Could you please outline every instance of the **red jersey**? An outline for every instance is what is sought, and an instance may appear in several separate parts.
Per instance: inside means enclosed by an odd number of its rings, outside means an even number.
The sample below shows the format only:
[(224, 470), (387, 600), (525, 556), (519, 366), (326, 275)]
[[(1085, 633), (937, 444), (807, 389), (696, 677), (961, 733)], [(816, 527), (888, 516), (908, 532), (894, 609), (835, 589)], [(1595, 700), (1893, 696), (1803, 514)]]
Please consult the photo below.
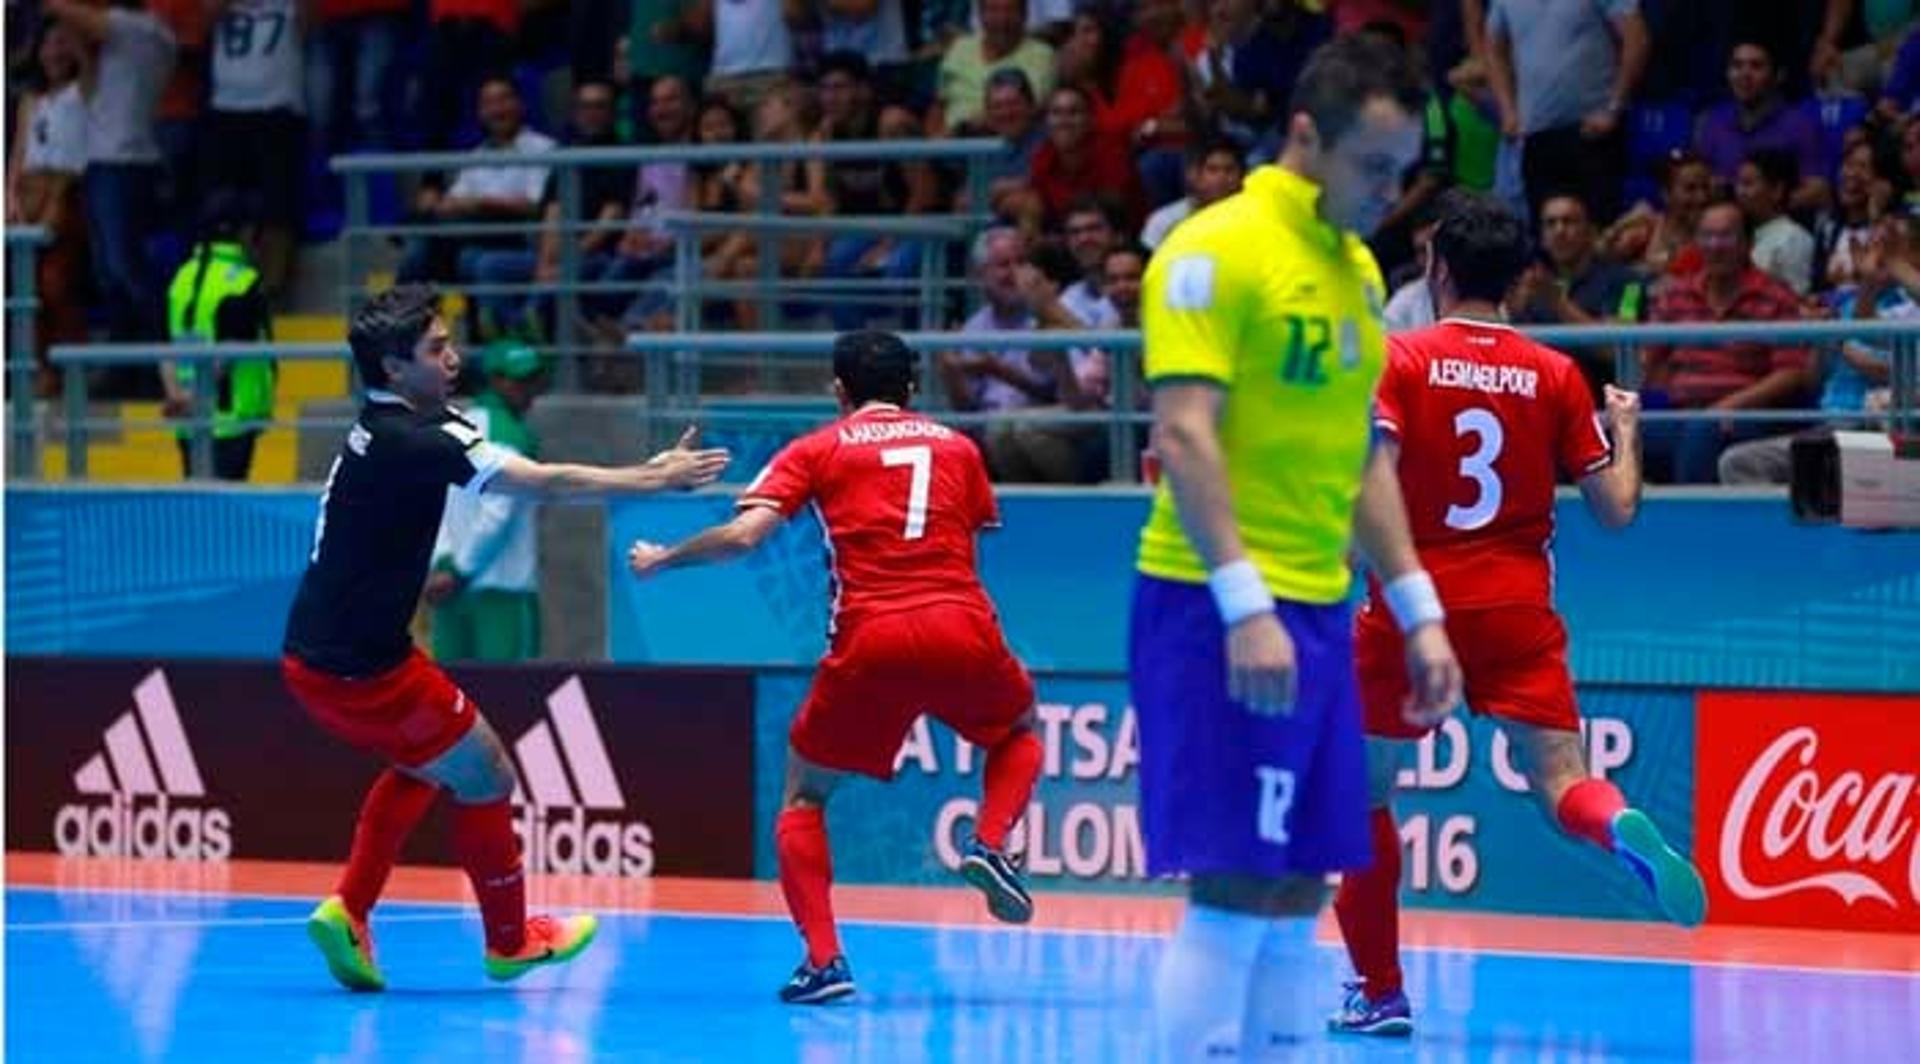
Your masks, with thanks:
[(1448, 609), (1551, 604), (1551, 543), (1557, 472), (1577, 479), (1607, 466), (1612, 453), (1583, 376), (1569, 357), (1501, 325), (1450, 318), (1433, 326), (1390, 336), (1388, 363), (1378, 388), (1376, 425), (1400, 441), (1398, 472), (1416, 546)]
[(915, 413), (890, 406), (872, 406), (797, 439), (778, 454), (740, 496), (739, 507), (770, 506), (788, 518), (811, 502), (821, 523), (835, 582), (831, 631), (872, 616), (949, 603), (991, 609), (976, 572), (976, 533), (998, 523), (998, 511), (981, 454), (971, 439)]

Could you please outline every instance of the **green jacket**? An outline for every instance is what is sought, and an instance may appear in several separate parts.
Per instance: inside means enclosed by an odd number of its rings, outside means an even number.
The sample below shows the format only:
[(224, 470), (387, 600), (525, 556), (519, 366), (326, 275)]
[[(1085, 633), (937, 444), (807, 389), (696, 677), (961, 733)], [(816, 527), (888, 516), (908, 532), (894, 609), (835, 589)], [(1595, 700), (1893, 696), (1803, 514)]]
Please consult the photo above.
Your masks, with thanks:
[[(259, 274), (238, 242), (208, 241), (196, 245), (175, 275), (168, 290), (168, 323), (170, 339), (182, 343), (213, 342), (223, 336), (218, 324), (223, 308), (234, 301), (260, 301)], [(213, 431), (215, 438), (230, 438), (258, 429), (257, 422), (271, 419), (276, 370), (271, 358), (239, 359), (219, 369)], [(271, 340), (271, 329), (263, 307), (255, 306), (253, 317), (258, 323), (249, 339)], [(179, 365), (176, 376), (189, 388), (203, 363)], [(235, 339), (228, 328), (226, 339)]]

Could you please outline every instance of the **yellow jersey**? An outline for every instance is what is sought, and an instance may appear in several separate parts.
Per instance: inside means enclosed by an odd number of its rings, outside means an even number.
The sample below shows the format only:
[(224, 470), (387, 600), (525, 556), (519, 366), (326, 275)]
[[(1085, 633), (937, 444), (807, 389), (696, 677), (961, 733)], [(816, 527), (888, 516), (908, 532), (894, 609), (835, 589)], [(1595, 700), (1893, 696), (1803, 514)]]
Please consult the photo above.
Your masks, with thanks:
[[(1249, 176), (1241, 192), (1183, 221), (1156, 252), (1143, 280), (1142, 323), (1146, 377), (1152, 383), (1202, 378), (1226, 389), (1219, 435), (1235, 519), (1248, 553), (1274, 597), (1313, 605), (1339, 602), (1347, 596), (1351, 579), (1348, 556), (1355, 507), (1371, 438), (1370, 406), (1385, 362), (1384, 283), (1377, 264), (1362, 240), (1323, 221), (1317, 213), (1319, 186), (1284, 168), (1267, 165)], [(1140, 573), (1189, 583), (1204, 583), (1208, 572), (1181, 524), (1170, 489), (1164, 482), (1156, 492), (1137, 555)]]

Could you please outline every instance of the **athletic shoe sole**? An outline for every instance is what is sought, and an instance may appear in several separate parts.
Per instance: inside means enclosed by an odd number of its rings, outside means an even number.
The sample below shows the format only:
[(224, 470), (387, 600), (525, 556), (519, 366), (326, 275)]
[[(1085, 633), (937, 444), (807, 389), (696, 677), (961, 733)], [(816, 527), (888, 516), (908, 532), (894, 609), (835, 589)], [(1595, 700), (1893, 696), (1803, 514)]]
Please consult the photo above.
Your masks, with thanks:
[(357, 992), (377, 992), (385, 989), (385, 982), (380, 973), (366, 962), (355, 945), (351, 926), (344, 911), (330, 901), (323, 903), (311, 914), (307, 923), (308, 936), (324, 958), (333, 977), (346, 989)]
[(1641, 811), (1629, 809), (1620, 814), (1612, 827), (1617, 849), (1639, 863), (1650, 873), (1656, 902), (1670, 921), (1685, 927), (1697, 927), (1705, 920), (1706, 898), (1703, 880), (1693, 865), (1668, 845), (1655, 824)]
[(1032, 900), (1015, 883), (1011, 883), (998, 873), (991, 862), (983, 858), (971, 856), (964, 860), (960, 871), (963, 878), (984, 894), (990, 913), (1000, 921), (1013, 924), (1025, 924), (1031, 920), (1033, 912)]
[(803, 995), (782, 998), (783, 1003), (799, 1005), (814, 1005), (825, 1004), (852, 995), (856, 990), (855, 982), (849, 981), (822, 987)]

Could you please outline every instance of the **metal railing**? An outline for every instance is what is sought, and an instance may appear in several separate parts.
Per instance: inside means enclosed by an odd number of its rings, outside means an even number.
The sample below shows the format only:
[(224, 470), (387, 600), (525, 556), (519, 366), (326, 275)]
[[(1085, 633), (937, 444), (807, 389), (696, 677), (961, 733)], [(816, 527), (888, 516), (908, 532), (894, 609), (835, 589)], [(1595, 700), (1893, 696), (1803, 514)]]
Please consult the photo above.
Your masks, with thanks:
[[(638, 168), (646, 165), (758, 163), (760, 187), (754, 212), (730, 216), (739, 228), (757, 236), (757, 284), (722, 287), (701, 284), (697, 253), (688, 268), (683, 250), (677, 247), (673, 287), (677, 321), (695, 320), (701, 296), (732, 292), (756, 297), (763, 322), (777, 329), (786, 290), (781, 284), (777, 221), (811, 233), (834, 232), (833, 218), (806, 219), (780, 216), (782, 177), (777, 163), (816, 161), (868, 161), (958, 163), (966, 168), (963, 220), (982, 215), (987, 206), (986, 171), (976, 164), (1012, 150), (998, 138), (950, 139), (560, 148), (538, 154), (496, 151), (342, 155), (332, 158), (329, 166), (345, 180), (345, 302), (349, 317), (365, 295), (367, 241), (394, 236), (537, 236), (545, 224), (537, 218), (525, 222), (376, 225), (371, 222), (371, 178), (380, 175), (419, 174), (486, 166), (548, 169), (554, 176), (562, 233), (573, 234), (602, 228), (626, 231), (636, 223), (629, 219), (602, 224), (582, 219), (582, 169)], [(513, 287), (510, 293), (551, 295), (557, 302), (551, 351), (560, 357), (558, 386), (571, 390), (579, 382), (576, 355), (591, 350), (579, 341), (580, 296), (592, 292), (581, 284), (582, 252), (576, 240), (561, 240), (557, 282)], [(938, 285), (945, 257), (931, 254), (924, 259), (918, 293)], [(639, 295), (646, 287), (638, 282), (611, 288)], [(855, 292), (873, 292), (877, 283), (859, 281)], [(476, 286), (461, 284), (461, 289), (478, 293)], [(926, 279), (928, 269), (936, 272), (934, 282)]]
[(10, 226), (5, 230), (6, 254), (7, 371), (11, 436), (9, 443), (9, 476), (30, 477), (38, 467), (38, 440), (33, 414), (37, 338), (36, 319), (40, 304), (37, 286), (38, 250), (50, 241), (50, 233), (42, 227)]
[[(950, 423), (965, 425), (1017, 423), (1105, 428), (1111, 478), (1123, 482), (1137, 479), (1140, 429), (1149, 422), (1139, 370), (1140, 333), (1128, 330), (1052, 330), (1025, 332), (918, 331), (901, 334), (919, 356), (922, 403)], [(827, 401), (824, 394), (763, 396), (768, 400), (805, 400), (797, 410), (741, 409), (733, 396), (718, 410), (700, 388), (700, 371), (708, 356), (746, 355), (825, 365), (835, 337), (831, 332), (636, 333), (627, 338), (627, 352), (645, 363), (646, 392), (635, 408), (654, 442), (664, 441), (688, 419), (724, 427), (803, 429), (819, 421)], [(1852, 338), (1892, 349), (1890, 372), (1895, 409), (1879, 421), (1906, 438), (1920, 438), (1920, 321), (1873, 321), (1562, 326), (1525, 329), (1528, 334), (1556, 346), (1614, 346), (1620, 354), (1623, 381), (1636, 380), (1638, 348), (1651, 344), (1699, 344), (1749, 340), (1816, 346)], [(1095, 347), (1110, 355), (1112, 392), (1108, 409), (1075, 412), (1052, 408), (990, 413), (951, 411), (938, 380), (936, 357), (947, 350), (1068, 350)], [(270, 357), (285, 360), (343, 360), (350, 355), (341, 343), (227, 343), (184, 345), (142, 344), (56, 345), (51, 351), (52, 363), (66, 370), (62, 410), (70, 478), (87, 475), (87, 440), (96, 429), (133, 427), (119, 417), (89, 418), (86, 367), (160, 361), (200, 363), (223, 359)], [(1717, 420), (1752, 423), (1860, 422), (1865, 416), (1797, 409), (1737, 411), (1653, 410), (1642, 415), (1646, 421)], [(214, 373), (196, 373), (189, 416), (159, 423), (189, 432), (191, 463), (197, 476), (210, 469)], [(343, 428), (347, 418), (275, 420), (269, 427)]]

